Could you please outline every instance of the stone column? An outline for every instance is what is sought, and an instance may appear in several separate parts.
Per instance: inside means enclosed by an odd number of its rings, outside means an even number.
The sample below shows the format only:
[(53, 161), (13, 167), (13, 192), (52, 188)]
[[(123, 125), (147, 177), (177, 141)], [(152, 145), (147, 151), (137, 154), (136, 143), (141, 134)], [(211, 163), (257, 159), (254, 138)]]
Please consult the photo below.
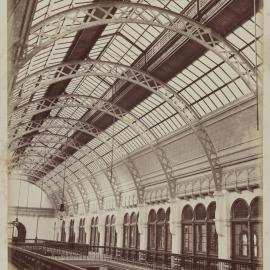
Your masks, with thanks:
[[(115, 228), (117, 236), (117, 240), (116, 245), (117, 248), (123, 248), (123, 224), (125, 212), (125, 209), (123, 209), (117, 208), (116, 213), (115, 211), (116, 221)], [(120, 257), (124, 254), (123, 253), (121, 249), (117, 249), (115, 254), (117, 258), (118, 257)]]
[[(148, 244), (148, 223), (147, 225), (148, 217), (148, 207), (145, 205), (140, 205), (139, 208), (139, 215), (138, 226), (138, 230), (140, 234), (140, 250), (142, 251), (147, 250)], [(146, 254), (143, 254), (143, 252), (140, 252), (140, 255), (139, 260), (144, 261), (146, 260)]]
[(57, 234), (59, 235), (58, 237), (58, 241), (62, 240), (61, 239), (61, 235), (62, 221), (58, 220), (56, 220), (55, 233), (55, 239), (53, 240), (57, 241)]
[(85, 221), (85, 226), (86, 240), (86, 244), (89, 244), (90, 243), (91, 227), (91, 221), (92, 217), (87, 217)]
[(148, 229), (147, 220), (148, 222), (148, 208), (146, 205), (142, 205), (140, 206), (139, 207), (139, 213), (138, 226), (138, 230), (140, 234), (140, 250), (147, 250)]
[(176, 199), (170, 203), (170, 207), (171, 211), (170, 216), (170, 231), (172, 235), (172, 253), (175, 253), (180, 254), (181, 250), (181, 212), (180, 214), (181, 201), (178, 199)]
[[(105, 236), (105, 227), (106, 213), (103, 211), (101, 209), (98, 216), (99, 218), (98, 230), (100, 235), (99, 242), (99, 246), (104, 246)], [(104, 252), (104, 249), (102, 248), (99, 249), (99, 253), (101, 256)]]
[[(170, 231), (172, 235), (172, 253), (176, 254), (180, 254), (181, 252), (181, 215), (180, 210), (181, 206), (181, 202), (179, 199), (175, 199), (170, 202), (170, 211), (171, 209), (170, 216)], [(174, 265), (174, 259), (172, 259), (172, 268)]]
[(215, 221), (216, 229), (218, 236), (218, 258), (221, 259), (231, 259), (231, 225), (230, 218), (229, 199), (229, 195), (228, 191), (222, 190), (224, 191), (219, 191), (214, 194), (216, 201), (216, 206)]
[(70, 222), (71, 218), (69, 216), (66, 220), (65, 218), (66, 226), (65, 225), (66, 233), (66, 242), (69, 242), (70, 226)]
[(117, 241), (116, 245), (118, 248), (122, 248), (123, 246), (123, 225), (125, 212), (124, 209), (122, 209), (118, 208), (115, 214), (116, 218), (116, 222), (115, 227), (117, 235)]
[(79, 237), (79, 231), (80, 217), (78, 216), (77, 215), (74, 219), (74, 227), (75, 237), (75, 241), (73, 242), (78, 243)]

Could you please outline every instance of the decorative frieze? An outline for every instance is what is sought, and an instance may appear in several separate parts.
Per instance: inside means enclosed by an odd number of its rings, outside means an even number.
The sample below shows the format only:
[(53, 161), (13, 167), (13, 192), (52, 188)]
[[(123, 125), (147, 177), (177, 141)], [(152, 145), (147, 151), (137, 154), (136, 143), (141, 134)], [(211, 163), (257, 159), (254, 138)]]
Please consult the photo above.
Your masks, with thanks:
[[(261, 177), (260, 172), (258, 165), (255, 164), (247, 166), (238, 168), (224, 169), (222, 175), (222, 189), (232, 191), (240, 192), (247, 189), (252, 191), (255, 187), (256, 188), (260, 186), (260, 181)], [(177, 196), (180, 198), (185, 199), (208, 196), (213, 196), (215, 189), (214, 182), (212, 174), (207, 174), (199, 177), (193, 178), (189, 178), (186, 180), (177, 183)]]
[(169, 199), (169, 193), (168, 188), (167, 186), (163, 186), (161, 187), (149, 190), (148, 189), (145, 193), (145, 203), (150, 204), (163, 203), (168, 201)]

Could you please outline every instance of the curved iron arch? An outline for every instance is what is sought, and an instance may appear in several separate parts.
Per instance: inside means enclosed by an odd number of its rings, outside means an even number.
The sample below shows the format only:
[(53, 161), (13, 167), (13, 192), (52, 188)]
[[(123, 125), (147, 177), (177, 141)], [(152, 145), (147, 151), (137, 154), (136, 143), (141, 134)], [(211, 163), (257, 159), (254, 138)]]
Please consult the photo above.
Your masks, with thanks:
[[(134, 183), (136, 190), (139, 203), (143, 203), (144, 195), (144, 188), (141, 184), (141, 177), (137, 168), (131, 159), (128, 155), (128, 151), (126, 150), (124, 146), (119, 143), (115, 137), (114, 139), (117, 144), (116, 146), (124, 150), (127, 156), (121, 157), (122, 161), (127, 168), (130, 173)], [(89, 151), (93, 151), (104, 163), (107, 168), (108, 164), (94, 149), (90, 148), (86, 145), (84, 145), (77, 141), (73, 138), (68, 137), (67, 146), (71, 147), (79, 151), (82, 146), (87, 147)], [(67, 137), (63, 135), (47, 133), (44, 131), (43, 133), (39, 133), (39, 136), (53, 137), (46, 142), (49, 143), (64, 144), (63, 139), (67, 139)], [(21, 147), (30, 145), (34, 142), (29, 142), (26, 138), (20, 137), (10, 142), (9, 146), (11, 150), (21, 148)], [(91, 135), (106, 145), (110, 148), (108, 141), (99, 136), (95, 132)], [(50, 117), (46, 120), (54, 119), (75, 122), (82, 122), (81, 120), (77, 120), (66, 118), (54, 117)], [(111, 135), (105, 131), (104, 132), (111, 141), (112, 139)], [(13, 146), (17, 140), (18, 142), (17, 146)], [(84, 123), (90, 126), (92, 125), (86, 122)], [(110, 182), (110, 179), (106, 173), (106, 176)], [(105, 170), (100, 166), (101, 171)], [(98, 132), (103, 132), (101, 130)], [(43, 139), (42, 142), (45, 142)], [(58, 136), (58, 140), (56, 139)], [(115, 149), (117, 152), (117, 148)]]
[[(127, 125), (144, 140), (145, 143), (148, 144), (156, 156), (162, 168), (168, 184), (171, 198), (175, 198), (175, 193), (176, 183), (173, 177), (172, 172), (172, 168), (164, 150), (159, 146), (158, 141), (154, 134), (144, 123), (130, 112), (125, 110), (106, 100), (89, 96), (79, 95), (63, 95), (55, 97), (37, 100), (24, 105), (16, 110), (22, 110), (25, 106), (29, 106), (29, 104), (38, 103), (41, 111), (51, 110), (52, 108), (63, 107), (61, 106), (70, 107), (84, 107), (89, 109), (89, 104), (85, 101), (90, 100), (96, 100), (100, 103), (98, 108), (95, 106), (94, 110), (102, 111), (115, 117)], [(83, 105), (82, 101), (79, 103), (74, 99), (66, 101), (67, 97), (72, 98), (82, 98), (83, 96), (83, 101), (87, 103)], [(60, 99), (64, 97), (64, 104), (60, 106)], [(20, 117), (21, 122), (24, 123), (24, 118)], [(18, 126), (14, 125), (12, 129), (14, 129)], [(41, 104), (41, 101), (44, 102), (44, 105)], [(156, 142), (156, 144), (153, 143)]]
[[(239, 75), (247, 86), (256, 94), (255, 77), (255, 71), (249, 60), (239, 52), (223, 37), (209, 28), (192, 19), (177, 13), (157, 7), (135, 3), (121, 2), (107, 2), (91, 4), (73, 8), (59, 13), (49, 17), (33, 26), (29, 34), (36, 38), (37, 42), (27, 46), (24, 50), (24, 56), (19, 62), (19, 67), (24, 64), (40, 51), (59, 39), (73, 32), (100, 25), (115, 23), (128, 23), (145, 24), (163, 28), (178, 33), (191, 39), (209, 50), (213, 51), (218, 56), (222, 59)], [(99, 14), (104, 14), (103, 18), (95, 16), (95, 12), (99, 12)], [(63, 20), (71, 22), (65, 26), (61, 25)], [(132, 12), (127, 12), (127, 8), (132, 8)], [(88, 18), (83, 21), (82, 17)], [(47, 32), (48, 26), (51, 30)], [(116, 8), (117, 12), (113, 12)]]
[[(110, 62), (94, 61), (83, 61), (66, 63), (47, 68), (42, 71), (33, 74), (23, 80), (19, 81), (17, 85), (18, 88), (23, 87), (30, 89), (30, 94), (33, 94), (39, 87), (67, 79), (82, 76), (94, 76), (98, 75), (103, 76), (111, 76), (134, 83), (143, 87), (147, 90), (157, 95), (165, 101), (175, 110), (179, 113), (182, 118), (193, 130), (200, 142), (205, 152), (211, 168), (215, 182), (217, 191), (221, 188), (222, 179), (221, 178), (221, 168), (215, 148), (210, 138), (205, 129), (199, 121), (199, 118), (196, 113), (181, 96), (179, 96), (175, 90), (159, 80), (142, 71), (120, 64)], [(98, 70), (89, 71), (93, 65)], [(16, 111), (23, 106), (15, 108)]]
[[(100, 165), (100, 162), (98, 162), (98, 165), (100, 169), (104, 174), (107, 177), (112, 189), (115, 199), (117, 208), (118, 207), (120, 207), (120, 201), (121, 195), (119, 189), (117, 180), (115, 175), (111, 176), (115, 179), (112, 182), (108, 173), (108, 165), (104, 159), (98, 153), (98, 152), (86, 145), (80, 145), (80, 143), (72, 139), (68, 139), (68, 143), (62, 140), (52, 140), (54, 139), (48, 140), (43, 140), (41, 139), (33, 141), (24, 143), (18, 147), (16, 147), (16, 149), (20, 149), (22, 147), (26, 146), (30, 146), (41, 142), (42, 143), (53, 143), (58, 144), (65, 145), (78, 151), (79, 151), (85, 155), (89, 155), (89, 153), (94, 154), (98, 159), (100, 161), (102, 160), (105, 164), (106, 169)], [(67, 139), (66, 138), (66, 136), (60, 135), (55, 134), (50, 136), (55, 137), (59, 137)], [(89, 152), (86, 152), (81, 149), (82, 146), (89, 148)], [(107, 144), (105, 140), (100, 140), (103, 142)], [(53, 147), (52, 147), (54, 149), (58, 149)], [(49, 135), (45, 135), (43, 136), (47, 136)]]
[[(30, 161), (33, 165), (33, 163), (37, 163), (37, 161), (33, 160), (31, 160), (31, 157), (40, 157), (42, 156), (38, 153), (33, 153), (31, 154), (21, 154), (17, 156), (20, 157), (25, 157), (29, 159), (30, 157)], [(97, 200), (99, 204), (99, 196), (102, 204), (98, 207), (102, 207), (100, 209), (104, 208), (103, 207), (103, 199), (101, 195), (101, 191), (97, 189), (98, 187), (97, 185), (95, 188), (94, 184), (90, 183), (90, 184), (92, 187), (95, 194), (97, 191), (100, 191), (98, 195), (96, 194)], [(59, 164), (55, 162), (52, 161), (54, 160), (50, 160), (46, 163), (50, 166), (54, 168), (56, 168)], [(40, 178), (40, 177), (36, 175), (32, 174), (26, 174), (33, 177), (37, 179), (38, 181)], [(59, 190), (63, 188), (57, 183), (52, 180), (51, 180), (57, 187), (58, 185)], [(89, 180), (88, 177), (86, 177), (81, 180)], [(37, 185), (40, 183), (38, 182), (33, 182), (33, 181), (31, 182)], [(64, 157), (60, 156), (56, 156), (59, 157), (64, 160)], [(44, 185), (48, 184), (45, 181)], [(21, 163), (16, 163), (16, 165), (19, 164)], [(53, 154), (50, 155), (54, 156)], [(25, 161), (24, 162), (25, 164)]]
[[(22, 171), (33, 172), (30, 174), (28, 173), (29, 176), (34, 177), (38, 180), (40, 179), (40, 177), (39, 175), (34, 173), (35, 172), (40, 172), (45, 174), (47, 172), (39, 169), (31, 170), (31, 168), (27, 167), (26, 168), (22, 167), (14, 167), (14, 171)], [(75, 201), (76, 196), (72, 189), (68, 186), (67, 187), (66, 191), (69, 197), (69, 202), (70, 200), (75, 212), (75, 206), (77, 202), (76, 199)], [(62, 187), (57, 181), (51, 180), (54, 184), (56, 186), (60, 189), (58, 190), (62, 190)], [(29, 164), (30, 163), (23, 162), (25, 163), (20, 163), (20, 165), (24, 165), (25, 166)], [(65, 199), (63, 200), (67, 202), (67, 199)], [(43, 185), (37, 185), (40, 187)], [(61, 177), (59, 174), (58, 177)], [(64, 197), (68, 197), (66, 196), (64, 195)], [(35, 183), (34, 183), (35, 185), (37, 184)], [(57, 192), (56, 190), (55, 192)], [(44, 183), (43, 184), (44, 186)]]
[(128, 81), (141, 86), (148, 91), (157, 95), (166, 102), (177, 112), (178, 112), (186, 124), (190, 126), (199, 140), (205, 152), (211, 168), (217, 190), (221, 190), (222, 181), (221, 168), (217, 153), (211, 139), (203, 126), (199, 121), (199, 117), (192, 107), (180, 96), (178, 95), (176, 90), (152, 76), (144, 72), (122, 64), (105, 61), (92, 60), (81, 61), (69, 62), (52, 66), (37, 72), (17, 82), (15, 90), (22, 93), (24, 88), (30, 89), (28, 95), (32, 95), (41, 87), (49, 85), (66, 79), (70, 79), (82, 76), (109, 76)]
[[(89, 171), (88, 167), (86, 167), (84, 163), (83, 163), (78, 159), (76, 157), (72, 156), (73, 160), (74, 159), (82, 165), (82, 168), (86, 169), (86, 171), (88, 171), (91, 177), (87, 176), (83, 179), (86, 179), (90, 180), (88, 181), (92, 187), (96, 196), (100, 209), (103, 209), (103, 198), (101, 194), (101, 190), (91, 171)], [(80, 190), (77, 186), (77, 188), (79, 191), (83, 200), (85, 208), (86, 211), (87, 209), (87, 203), (85, 200), (86, 194), (84, 189), (82, 190)], [(63, 160), (65, 160), (66, 157), (61, 156), (60, 154), (54, 153), (49, 153), (50, 156), (54, 156), (59, 158)], [(20, 157), (24, 155), (18, 154), (17, 155), (13, 157), (15, 159)], [(38, 153), (36, 153), (36, 156), (43, 156)], [(36, 147), (32, 146), (32, 148), (42, 148), (40, 147)], [(29, 153), (26, 155), (29, 156)], [(56, 165), (60, 165), (58, 164), (56, 163)], [(74, 174), (73, 172), (70, 173)], [(68, 167), (67, 168), (69, 171)], [(81, 193), (83, 192), (84, 194)]]

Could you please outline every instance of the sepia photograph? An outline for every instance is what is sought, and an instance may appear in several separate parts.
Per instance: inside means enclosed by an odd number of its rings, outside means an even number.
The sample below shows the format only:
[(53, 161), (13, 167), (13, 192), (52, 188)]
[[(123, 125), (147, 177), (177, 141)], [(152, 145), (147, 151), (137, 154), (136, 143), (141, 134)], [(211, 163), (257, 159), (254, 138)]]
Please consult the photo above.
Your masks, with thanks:
[(270, 40), (266, 35), (269, 12), (263, 0), (1, 0), (1, 28), (0, 153), (0, 203), (1, 207), (0, 228), (0, 269), (17, 270), (244, 270), (268, 270), (267, 263), (269, 228), (270, 187), (266, 180), (270, 167), (266, 165), (269, 127), (266, 110), (270, 78), (268, 59)]

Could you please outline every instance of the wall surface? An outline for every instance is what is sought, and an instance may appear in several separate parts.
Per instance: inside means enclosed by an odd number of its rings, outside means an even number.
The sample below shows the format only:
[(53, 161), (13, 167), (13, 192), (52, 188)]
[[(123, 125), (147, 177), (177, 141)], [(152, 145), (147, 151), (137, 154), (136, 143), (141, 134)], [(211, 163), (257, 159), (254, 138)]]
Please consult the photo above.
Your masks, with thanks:
[[(44, 217), (40, 217), (38, 223), (38, 228), (37, 237), (40, 239), (44, 239), (53, 240), (54, 236), (54, 226), (55, 218)], [(20, 216), (19, 214), (18, 218), (19, 222), (23, 224), (25, 226), (26, 230), (26, 238), (29, 239), (34, 239), (36, 236), (37, 223), (38, 217), (36, 216)], [(11, 215), (9, 218), (9, 222), (13, 221), (16, 217), (15, 215)], [(10, 230), (9, 233), (10, 234)], [(10, 235), (9, 236), (10, 239)]]

